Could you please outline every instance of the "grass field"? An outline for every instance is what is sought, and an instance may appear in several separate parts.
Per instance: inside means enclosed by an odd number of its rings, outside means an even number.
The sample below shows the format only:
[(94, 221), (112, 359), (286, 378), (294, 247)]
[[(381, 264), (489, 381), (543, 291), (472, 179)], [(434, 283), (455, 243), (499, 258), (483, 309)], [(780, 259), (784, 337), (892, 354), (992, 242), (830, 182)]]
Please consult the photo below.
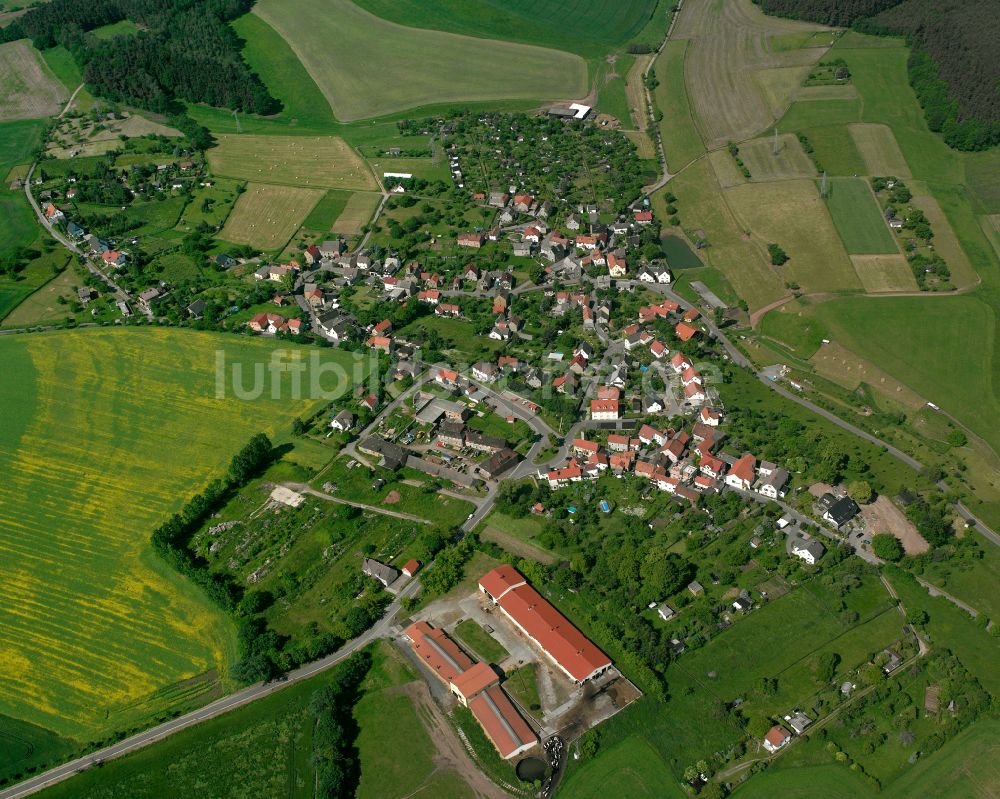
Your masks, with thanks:
[[(0, 211), (4, 221), (0, 228), (0, 253), (18, 247), (29, 245), (36, 239), (39, 229), (33, 213), (22, 190), (9, 191), (7, 183), (0, 184)], [(5, 177), (10, 170), (25, 157), (30, 157), (28, 148), (35, 143), (40, 132), (39, 122), (22, 122), (0, 123), (0, 171)]]
[(669, 168), (675, 172), (704, 152), (704, 145), (693, 120), (685, 77), (685, 57), (691, 43), (687, 41), (671, 39), (663, 48), (654, 65), (654, 70), (659, 82), (654, 92), (654, 101), (658, 110), (663, 113), (660, 129)]
[(218, 135), (218, 146), (207, 151), (208, 163), (216, 174), (258, 182), (286, 184), (298, 187), (373, 190), (378, 186), (366, 164), (344, 140), (335, 136), (319, 137), (295, 137), (244, 135)]
[(677, 780), (655, 750), (639, 734), (624, 740), (608, 750), (600, 752), (598, 758), (592, 761), (570, 762), (569, 770), (560, 788), (560, 794), (575, 799), (601, 799), (609, 795), (609, 779), (613, 779), (613, 795), (618, 799), (680, 799), (686, 795), (680, 787)]
[[(785, 799), (812, 799), (818, 795), (828, 799), (854, 799), (884, 795), (876, 792), (864, 778), (840, 764), (830, 763), (821, 765), (812, 765), (795, 768), (773, 768), (762, 774), (756, 775), (733, 795), (739, 799), (768, 799), (778, 793)], [(782, 766), (782, 757), (776, 762)]]
[(900, 178), (908, 178), (912, 176), (909, 167), (896, 140), (891, 127), (883, 124), (855, 123), (847, 127), (867, 167), (867, 174), (875, 176), (892, 176)]
[[(709, 265), (719, 269), (753, 310), (781, 298), (787, 294), (780, 276), (764, 259), (763, 251), (744, 232), (745, 226), (739, 221), (727, 201), (728, 195), (721, 192), (712, 166), (706, 158), (689, 167), (669, 184), (668, 189), (678, 197), (684, 214), (682, 224), (689, 238), (700, 231), (707, 239), (709, 246), (699, 251), (701, 258)], [(654, 208), (662, 217), (666, 211), (662, 193), (656, 193), (652, 200)]]
[(725, 190), (726, 198), (743, 229), (749, 230), (762, 248), (773, 242), (779, 244), (790, 257), (789, 261), (778, 269), (784, 280), (797, 282), (805, 291), (835, 291), (860, 288), (860, 283), (813, 180), (799, 179), (772, 183), (748, 184)]
[(819, 30), (819, 26), (766, 16), (748, 0), (721, 3), (710, 0), (687, 0), (680, 14), (672, 38), (689, 41), (685, 72), (687, 89), (698, 128), (707, 146), (713, 149), (730, 141), (740, 141), (762, 133), (786, 109), (809, 67), (821, 57), (823, 50), (814, 46), (776, 51), (769, 46), (769, 38), (778, 35), (806, 33)]
[(559, 0), (356, 0), (357, 4), (378, 16), (401, 25), (451, 32), (482, 38), (499, 39), (567, 50), (588, 59), (626, 43), (641, 32), (657, 5), (656, 0), (581, 0), (569, 8)]
[(48, 730), (7, 716), (0, 715), (0, 780), (6, 780), (19, 773), (26, 773), (28, 769), (38, 768), (68, 757), (74, 752), (73, 741), (60, 737)]
[[(326, 97), (338, 120), (347, 121), (379, 116), (410, 108), (438, 103), (516, 99), (533, 100), (578, 98), (587, 94), (587, 68), (582, 58), (560, 51), (401, 26), (372, 15), (347, 0), (263, 0), (253, 10), (284, 37)], [(511, 81), (509, 70), (516, 68), (518, 77)]]
[(353, 195), (349, 192), (336, 190), (330, 190), (322, 197), (303, 222), (303, 227), (313, 230), (322, 231), (330, 231), (334, 223), (339, 217)]
[(461, 643), (480, 659), (492, 663), (499, 663), (508, 657), (508, 651), (488, 633), (474, 619), (464, 619), (455, 628), (454, 633)]
[(901, 291), (918, 291), (918, 286), (915, 276), (904, 256), (897, 254), (876, 255), (851, 255), (851, 260), (865, 290), (870, 293)]
[(232, 26), (239, 36), (246, 42), (242, 54), (250, 67), (260, 75), (270, 92), (282, 102), (283, 108), (279, 114), (268, 118), (269, 122), (282, 124), (294, 129), (303, 128), (307, 129), (322, 128), (335, 124), (333, 114), (328, 102), (287, 42), (261, 18), (249, 13), (233, 21)]
[(868, 182), (859, 178), (827, 178), (827, 207), (847, 252), (852, 255), (879, 254), (899, 254), (899, 248), (883, 217)]
[[(293, 418), (307, 408), (306, 401), (270, 400), (240, 402), (215, 398), (216, 351), (231, 363), (267, 360), (274, 347), (269, 342), (159, 329), (134, 331), (98, 330), (0, 338), (0, 354), (10, 377), (0, 390), (5, 421), (0, 436), (0, 457), (7, 477), (0, 492), (0, 561), (5, 577), (5, 602), (0, 610), (0, 659), (9, 688), (0, 695), (0, 712), (81, 740), (140, 723), (197, 692), (218, 687), (215, 678), (182, 686), (178, 682), (225, 667), (233, 656), (234, 638), (230, 623), (195, 589), (154, 558), (147, 542), (151, 530), (209, 480), (218, 476), (232, 454), (257, 430), (285, 433)], [(323, 356), (337, 361), (347, 355), (330, 352)]]
[(381, 200), (381, 195), (369, 192), (355, 192), (348, 200), (344, 208), (333, 223), (331, 231), (346, 235), (356, 235), (360, 233), (363, 226), (371, 220)]
[(83, 280), (75, 268), (65, 268), (59, 275), (53, 275), (53, 267), (63, 268), (69, 264), (72, 256), (60, 247), (34, 261), (25, 271), (31, 270), (34, 274), (20, 284), (15, 284), (19, 290), (22, 286), (26, 292), (20, 301), (4, 316), (0, 313), (2, 327), (23, 327), (47, 323), (60, 322), (71, 313), (70, 307), (59, 303), (58, 297), (75, 300), (76, 296), (74, 287), (82, 285)]
[(1000, 401), (997, 397), (996, 372), (992, 367), (995, 347), (996, 316), (990, 306), (973, 296), (947, 297), (844, 298), (815, 306), (812, 311), (829, 332), (831, 337), (861, 356), (868, 359), (952, 415), (981, 436), (995, 449), (1000, 448), (1000, 429), (991, 421), (1000, 418)]
[(240, 195), (220, 234), (221, 239), (238, 244), (248, 244), (254, 247), (267, 250), (280, 248), (288, 241), (324, 195), (321, 189), (297, 188), (289, 186), (249, 183), (245, 192)]
[(778, 153), (774, 153), (774, 136), (750, 140), (739, 145), (739, 155), (751, 172), (752, 180), (776, 180), (803, 177), (812, 177), (816, 175), (815, 167), (803, 150), (799, 141), (793, 134), (779, 134), (778, 139)]
[(58, 113), (68, 96), (66, 89), (52, 73), (27, 39), (0, 45), (0, 120), (14, 120), (42, 118)]
[(135, 23), (126, 19), (90, 30), (90, 34), (100, 39), (111, 39), (117, 36), (136, 34), (140, 30)]
[[(614, 65), (603, 65), (598, 74), (597, 85), (599, 94), (596, 109), (600, 112), (612, 115), (618, 119), (623, 128), (633, 128), (633, 116), (626, 87), (627, 78), (636, 57), (630, 54), (617, 56)], [(641, 105), (637, 110), (641, 112)]]

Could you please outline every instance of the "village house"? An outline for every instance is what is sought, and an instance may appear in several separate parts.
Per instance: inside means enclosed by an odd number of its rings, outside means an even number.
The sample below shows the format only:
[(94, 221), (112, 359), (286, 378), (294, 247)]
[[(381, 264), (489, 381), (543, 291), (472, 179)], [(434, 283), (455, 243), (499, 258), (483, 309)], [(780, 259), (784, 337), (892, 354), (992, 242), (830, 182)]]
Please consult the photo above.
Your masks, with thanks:
[(749, 491), (754, 481), (756, 462), (756, 458), (751, 454), (747, 453), (734, 462), (725, 478), (726, 485), (745, 491)]
[(609, 420), (616, 420), (620, 418), (619, 400), (615, 399), (609, 400), (596, 399), (591, 401), (591, 418), (598, 421)]
[(792, 736), (781, 725), (775, 725), (767, 733), (763, 741), (763, 747), (769, 752), (774, 753), (786, 745)]
[(484, 238), (482, 234), (478, 232), (473, 233), (463, 233), (458, 235), (457, 240), (457, 246), (468, 247), (477, 249), (481, 248), (484, 242)]

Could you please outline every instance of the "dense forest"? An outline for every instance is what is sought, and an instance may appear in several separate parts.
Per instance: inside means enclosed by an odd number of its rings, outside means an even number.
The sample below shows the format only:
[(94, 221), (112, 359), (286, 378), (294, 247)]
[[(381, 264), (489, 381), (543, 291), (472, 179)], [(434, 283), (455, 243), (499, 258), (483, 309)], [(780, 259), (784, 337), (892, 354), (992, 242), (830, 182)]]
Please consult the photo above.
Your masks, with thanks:
[(910, 81), (926, 114), (929, 128), (942, 134), (947, 144), (959, 150), (981, 150), (1000, 143), (1000, 59), (995, 58), (1000, 37), (1000, 2), (996, 0), (756, 0), (766, 13), (839, 26), (850, 26), (862, 32), (878, 35), (904, 35), (912, 49), (908, 65)]
[[(180, 110), (178, 99), (262, 114), (280, 111), (280, 104), (240, 56), (242, 43), (228, 22), (250, 10), (251, 0), (55, 0), (33, 9), (0, 31), (0, 42), (29, 37), (39, 50), (63, 44), (80, 64), (89, 88), (98, 95), (161, 113), (175, 113)], [(89, 31), (123, 20), (131, 20), (140, 30), (136, 33), (102, 40)]]

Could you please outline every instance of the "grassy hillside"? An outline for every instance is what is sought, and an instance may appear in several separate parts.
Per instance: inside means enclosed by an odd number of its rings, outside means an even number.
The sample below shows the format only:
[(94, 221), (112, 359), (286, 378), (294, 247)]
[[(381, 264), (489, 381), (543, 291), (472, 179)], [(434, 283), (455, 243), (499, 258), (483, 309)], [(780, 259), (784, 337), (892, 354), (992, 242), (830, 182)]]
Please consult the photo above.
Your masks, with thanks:
[(81, 331), (0, 339), (0, 355), (10, 378), (0, 386), (0, 403), (5, 421), (0, 434), (0, 462), (7, 477), (0, 489), (0, 565), (5, 575), (5, 601), (0, 609), (0, 660), (9, 688), (0, 695), (0, 712), (84, 741), (149, 720), (165, 708), (189, 703), (197, 694), (218, 690), (218, 679), (233, 655), (234, 639), (230, 623), (196, 590), (153, 558), (148, 542), (151, 529), (224, 469), (229, 458), (254, 432), (284, 433), (307, 402), (283, 400), (240, 401), (216, 398), (216, 358), (247, 364), (268, 360), (274, 347), (270, 343), (163, 329)]
[(499, 39), (567, 50), (589, 59), (621, 46), (637, 35), (649, 21), (657, 6), (657, 0), (579, 0), (569, 5), (563, 0), (356, 0), (358, 5), (378, 16), (402, 25), (457, 33), (484, 38)]
[(587, 93), (587, 64), (578, 56), (550, 49), (404, 27), (372, 15), (347, 0), (261, 0), (253, 10), (284, 37), (326, 97), (339, 120), (346, 121), (375, 117), (410, 108), (438, 103), (515, 99), (534, 100), (579, 98)]

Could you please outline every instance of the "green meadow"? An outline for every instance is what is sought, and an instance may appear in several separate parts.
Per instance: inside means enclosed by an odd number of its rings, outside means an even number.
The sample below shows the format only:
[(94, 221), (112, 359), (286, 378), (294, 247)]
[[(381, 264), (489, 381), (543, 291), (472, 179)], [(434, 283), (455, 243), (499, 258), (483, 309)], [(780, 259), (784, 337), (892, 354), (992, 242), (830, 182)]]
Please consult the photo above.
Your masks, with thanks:
[(568, 6), (561, 0), (356, 0), (357, 5), (380, 17), (405, 26), (451, 32), (481, 38), (505, 40), (566, 50), (590, 59), (623, 45), (640, 34), (658, 9), (657, 0), (577, 0)]
[(867, 182), (859, 178), (833, 178), (827, 180), (827, 207), (846, 250), (850, 254), (865, 254), (898, 253), (898, 247), (883, 217)]
[[(264, 0), (256, 5), (253, 11), (283, 36), (315, 81), (339, 120), (348, 121), (376, 117), (410, 108), (440, 103), (499, 100), (538, 100), (580, 97), (587, 93), (587, 66), (582, 58), (564, 51), (401, 26), (376, 17), (347, 0)], [(511, 70), (516, 70), (517, 78), (511, 80)]]

